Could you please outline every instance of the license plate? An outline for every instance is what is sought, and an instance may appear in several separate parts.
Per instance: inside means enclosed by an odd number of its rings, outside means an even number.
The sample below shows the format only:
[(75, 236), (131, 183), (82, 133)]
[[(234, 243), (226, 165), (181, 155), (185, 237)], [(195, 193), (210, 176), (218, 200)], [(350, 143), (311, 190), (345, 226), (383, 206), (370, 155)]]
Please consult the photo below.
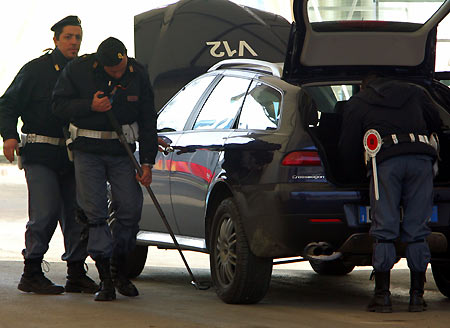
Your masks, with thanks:
[[(371, 223), (371, 217), (370, 206), (359, 206), (359, 223), (363, 224), (367, 223)], [(433, 223), (439, 222), (438, 221), (438, 207), (436, 204), (432, 209), (432, 214), (428, 222)], [(400, 208), (400, 221), (403, 221), (403, 217), (404, 211), (403, 213), (403, 208)]]
[(438, 221), (438, 208), (437, 206), (433, 206), (432, 214), (430, 218), (429, 222), (433, 223), (437, 223)]
[(370, 212), (370, 206), (359, 206), (359, 223), (363, 223), (361, 224), (367, 223), (371, 223)]

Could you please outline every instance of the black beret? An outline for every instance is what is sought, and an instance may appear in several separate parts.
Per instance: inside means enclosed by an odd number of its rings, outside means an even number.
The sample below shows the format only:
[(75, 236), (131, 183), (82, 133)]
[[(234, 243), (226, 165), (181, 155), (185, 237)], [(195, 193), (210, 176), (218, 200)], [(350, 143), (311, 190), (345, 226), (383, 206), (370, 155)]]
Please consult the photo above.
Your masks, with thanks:
[(125, 56), (127, 51), (125, 45), (119, 40), (113, 37), (109, 37), (100, 44), (97, 51), (96, 55), (99, 62), (104, 66), (115, 66), (119, 64)]
[(56, 23), (51, 27), (51, 31), (54, 31), (59, 28), (62, 27), (69, 25), (72, 26), (81, 26), (81, 20), (76, 16), (70, 15), (72, 16), (68, 16), (62, 19)]

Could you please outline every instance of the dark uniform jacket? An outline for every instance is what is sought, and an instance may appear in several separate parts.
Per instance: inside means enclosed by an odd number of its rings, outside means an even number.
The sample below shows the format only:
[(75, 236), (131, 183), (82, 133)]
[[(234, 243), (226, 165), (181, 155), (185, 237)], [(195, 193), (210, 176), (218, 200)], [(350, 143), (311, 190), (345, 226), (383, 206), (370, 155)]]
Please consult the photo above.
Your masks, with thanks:
[[(18, 117), (21, 117), (23, 123), (22, 132), (28, 134), (37, 134), (52, 137), (63, 138), (62, 123), (51, 111), (51, 99), (53, 88), (60, 73), (68, 61), (57, 48), (55, 50), (31, 61), (22, 67), (9, 87), (0, 99), (0, 133), (4, 140), (13, 138), (21, 141), (17, 132)], [(41, 143), (27, 144), (21, 151), (23, 163), (39, 163), (57, 170), (65, 169), (71, 167), (65, 147)]]
[[(347, 181), (352, 182), (359, 182), (363, 180), (366, 174), (366, 170), (364, 166), (364, 153), (363, 138), (366, 131), (370, 129), (376, 129), (382, 138), (389, 139), (390, 134), (405, 135), (411, 133), (428, 136), (433, 132), (439, 132), (442, 124), (437, 108), (432, 104), (425, 91), (415, 85), (404, 82), (379, 78), (371, 82), (366, 88), (349, 99), (344, 108), (342, 129), (338, 147), (341, 167)], [(436, 152), (433, 147), (422, 142), (400, 142), (396, 144), (391, 143), (382, 146), (376, 157), (377, 163), (395, 156), (410, 154), (426, 154), (436, 158)]]
[[(102, 91), (108, 95), (113, 91), (115, 86), (120, 84), (121, 88), (117, 88), (112, 99), (112, 112), (121, 125), (137, 122), (139, 127), (139, 148), (140, 162), (153, 164), (157, 151), (156, 116), (153, 100), (153, 94), (148, 75), (144, 67), (132, 58), (128, 58), (128, 66), (120, 81), (114, 79), (107, 74), (97, 60), (95, 54), (89, 54), (76, 59), (70, 62), (63, 71), (55, 87), (53, 95), (53, 110), (56, 115), (71, 122), (78, 128), (100, 131), (114, 131), (106, 113), (92, 111), (91, 106), (94, 94), (98, 91)], [(72, 149), (98, 154), (127, 156), (127, 152), (117, 139), (99, 139), (83, 137), (78, 137), (71, 145)], [(130, 147), (135, 151), (135, 143)]]

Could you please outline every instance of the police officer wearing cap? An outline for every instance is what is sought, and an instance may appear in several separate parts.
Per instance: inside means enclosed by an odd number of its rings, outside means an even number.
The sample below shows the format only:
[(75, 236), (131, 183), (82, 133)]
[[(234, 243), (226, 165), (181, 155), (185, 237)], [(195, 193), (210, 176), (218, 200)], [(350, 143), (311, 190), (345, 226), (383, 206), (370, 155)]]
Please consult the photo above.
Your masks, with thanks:
[[(372, 161), (367, 161), (370, 178), (370, 198), (372, 223), (370, 233), (374, 239), (372, 263), (374, 269), (375, 283), (374, 295), (368, 306), (368, 311), (377, 312), (393, 312), (390, 297), (390, 271), (397, 260), (396, 248), (394, 243), (398, 238), (406, 244), (406, 255), (411, 281), (409, 311), (418, 312), (425, 310), (427, 304), (423, 301), (425, 274), (431, 255), (426, 239), (430, 232), (427, 222), (431, 218), (433, 201), (433, 162), (437, 156), (437, 150), (432, 144), (430, 137), (433, 132), (440, 132), (442, 124), (437, 108), (433, 104), (425, 91), (416, 85), (383, 77), (371, 72), (363, 81), (362, 90), (349, 99), (344, 108), (342, 130), (339, 142), (340, 159), (348, 180), (354, 182), (358, 180), (358, 172), (363, 173), (363, 136), (367, 136), (367, 152), (373, 157)], [(381, 146), (377, 154), (377, 141)], [(400, 222), (401, 211), (403, 214), (403, 222)]]
[[(127, 56), (126, 48), (120, 40), (110, 37), (100, 44), (96, 53), (83, 56), (69, 63), (60, 77), (55, 87), (53, 97), (53, 112), (61, 118), (70, 120), (71, 147), (73, 151), (77, 185), (77, 198), (88, 219), (89, 227), (88, 252), (95, 262), (101, 281), (101, 288), (95, 297), (95, 301), (110, 301), (116, 298), (115, 289), (124, 296), (138, 296), (138, 290), (127, 278), (125, 265), (126, 255), (135, 247), (138, 225), (141, 215), (143, 200), (142, 190), (137, 181), (148, 187), (152, 179), (151, 170), (158, 148), (156, 128), (156, 113), (154, 107), (153, 94), (146, 69), (134, 59)], [(132, 150), (136, 149), (135, 141), (139, 141), (139, 159), (142, 165), (143, 176), (137, 175), (124, 147), (120, 142), (108, 116), (107, 110), (117, 119)], [(115, 221), (112, 227), (112, 235), (108, 224), (107, 181), (111, 187), (111, 194), (116, 205)]]
[[(75, 181), (73, 164), (69, 161), (63, 134), (63, 124), (51, 111), (51, 99), (53, 88), (59, 75), (68, 62), (77, 57), (82, 38), (81, 22), (77, 16), (67, 16), (51, 27), (54, 34), (55, 49), (24, 65), (0, 100), (0, 132), (4, 141), (3, 150), (5, 156), (10, 162), (14, 161), (16, 153), (22, 163), (28, 187), (29, 203), (29, 220), (26, 226), (25, 239), (25, 248), (22, 252), (25, 262), (24, 271), (18, 286), (21, 291), (43, 294), (59, 294), (65, 292), (85, 292), (94, 293), (99, 286), (87, 276), (84, 268), (87, 255), (87, 243), (80, 240), (81, 227), (75, 220)], [(54, 284), (42, 273), (41, 264), (59, 220), (64, 238), (65, 252), (62, 256), (68, 267), (68, 274), (65, 288)], [(19, 137), (17, 130), (17, 124), (19, 116), (23, 121), (22, 133)]]

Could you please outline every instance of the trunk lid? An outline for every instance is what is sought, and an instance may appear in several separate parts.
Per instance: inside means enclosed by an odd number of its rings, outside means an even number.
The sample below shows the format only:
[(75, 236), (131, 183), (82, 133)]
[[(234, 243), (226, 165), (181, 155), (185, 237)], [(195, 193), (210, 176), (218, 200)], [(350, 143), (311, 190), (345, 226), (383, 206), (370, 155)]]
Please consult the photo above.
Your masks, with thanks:
[(348, 77), (352, 75), (360, 75), (375, 69), (383, 70), (392, 75), (431, 78), (435, 71), (436, 37), (437, 25), (446, 17), (450, 10), (450, 0), (432, 0), (426, 1), (408, 0), (404, 1), (380, 0), (344, 0), (332, 6), (329, 1), (315, 0), (295, 0), (293, 6), (295, 21), (291, 30), (290, 41), (285, 63), (284, 78), (302, 81), (309, 81)]

